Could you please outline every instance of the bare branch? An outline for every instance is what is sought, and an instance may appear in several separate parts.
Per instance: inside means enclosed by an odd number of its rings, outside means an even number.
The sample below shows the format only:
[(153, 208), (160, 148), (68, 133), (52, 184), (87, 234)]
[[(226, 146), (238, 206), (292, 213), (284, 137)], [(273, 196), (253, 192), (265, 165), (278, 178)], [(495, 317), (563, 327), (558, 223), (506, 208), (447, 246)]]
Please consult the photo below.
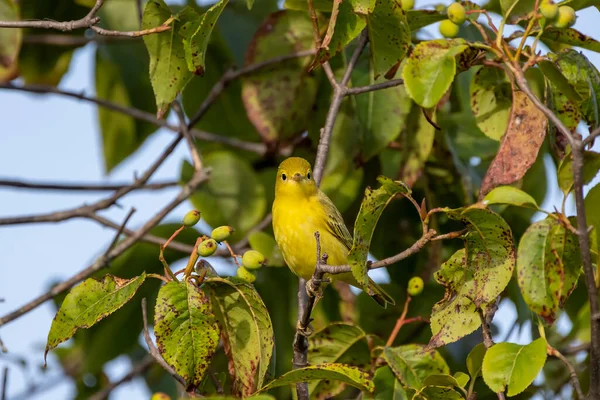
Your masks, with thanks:
[(556, 349), (552, 347), (548, 343), (547, 348), (548, 355), (553, 356), (557, 358), (562, 361), (569, 370), (570, 378), (571, 383), (574, 389), (577, 394), (577, 398), (581, 400), (585, 399), (585, 395), (584, 395), (579, 382), (577, 374), (573, 366), (563, 354), (562, 354)]
[(185, 138), (192, 157), (192, 163), (195, 171), (200, 171), (202, 168), (202, 162), (197, 148), (194, 139), (191, 135), (185, 120), (185, 115), (183, 111), (182, 107), (178, 101), (173, 101), (172, 106), (179, 120), (180, 131), (181, 131)]
[(589, 145), (592, 145), (596, 137), (600, 136), (600, 127), (597, 127), (596, 129), (591, 132), (590, 133), (583, 141), (583, 146), (586, 147)]
[(2, 400), (6, 400), (7, 388), (8, 379), (9, 369), (8, 367), (4, 367), (3, 371), (2, 386), (1, 391), (1, 395), (0, 399)]
[[(0, 187), (10, 187), (27, 189), (42, 190), (73, 191), (110, 191), (121, 190), (132, 185), (134, 183), (124, 184), (106, 184), (84, 183), (47, 183), (7, 179), (0, 179)], [(159, 190), (174, 187), (178, 185), (179, 181), (164, 181), (166, 182), (147, 183), (142, 186), (136, 188), (136, 190)]]
[(128, 222), (132, 216), (136, 211), (135, 207), (131, 209), (118, 229), (111, 243), (108, 247), (105, 253), (105, 256), (112, 250), (117, 243), (126, 226)]
[(178, 195), (132, 235), (120, 242), (107, 254), (100, 257), (89, 266), (75, 275), (55, 286), (46, 293), (34, 299), (20, 308), (0, 318), (0, 326), (4, 325), (9, 322), (34, 309), (48, 300), (61, 293), (69, 289), (79, 282), (89, 277), (106, 266), (114, 259), (132, 246), (145, 235), (175, 208), (185, 200), (209, 177), (207, 171), (203, 170), (194, 174), (190, 181), (184, 185)]
[(100, 391), (91, 396), (88, 400), (102, 400), (107, 399), (111, 392), (119, 386), (130, 381), (136, 377), (146, 372), (155, 362), (154, 358), (150, 355), (148, 355), (140, 362), (135, 365), (128, 373), (118, 380), (111, 383)]
[(96, 3), (86, 16), (78, 20), (60, 22), (49, 20), (12, 21), (0, 21), (0, 28), (29, 28), (52, 29), (63, 31), (71, 31), (77, 29), (88, 28), (98, 23), (100, 19), (96, 14), (105, 0), (96, 0)]
[(402, 85), (405, 83), (402, 79), (397, 79), (393, 80), (385, 81), (370, 85), (355, 87), (349, 87), (346, 91), (346, 95), (354, 95), (390, 88)]

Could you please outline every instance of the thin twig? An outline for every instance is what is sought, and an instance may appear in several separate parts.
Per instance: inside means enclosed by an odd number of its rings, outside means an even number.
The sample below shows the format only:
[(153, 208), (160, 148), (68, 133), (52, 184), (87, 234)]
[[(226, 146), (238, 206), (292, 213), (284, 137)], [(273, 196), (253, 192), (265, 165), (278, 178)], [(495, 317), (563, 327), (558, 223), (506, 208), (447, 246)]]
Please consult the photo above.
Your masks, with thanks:
[(172, 108), (173, 108), (179, 120), (180, 131), (181, 131), (185, 138), (192, 157), (192, 164), (195, 171), (200, 171), (202, 168), (202, 162), (197, 148), (194, 139), (191, 135), (185, 120), (185, 115), (183, 111), (182, 107), (178, 101), (174, 101), (172, 104)]
[(119, 386), (130, 381), (136, 377), (146, 372), (155, 362), (154, 357), (149, 354), (140, 362), (133, 366), (133, 367), (128, 373), (118, 380), (109, 384), (100, 391), (91, 396), (90, 396), (89, 400), (102, 400), (107, 399), (111, 392)]
[(94, 7), (89, 11), (87, 15), (80, 19), (76, 20), (60, 22), (49, 20), (12, 21), (0, 21), (0, 28), (29, 28), (52, 29), (63, 31), (65, 32), (77, 29), (88, 28), (94, 25), (100, 21), (100, 18), (96, 16), (96, 15), (105, 0), (96, 0)]
[(128, 222), (132, 216), (136, 211), (136, 209), (132, 207), (119, 228), (113, 239), (111, 243), (108, 247), (105, 253), (105, 255), (109, 253), (114, 247), (116, 245)]
[(395, 325), (395, 326), (386, 343), (386, 347), (392, 346), (394, 341), (395, 340), (400, 329), (405, 324), (405, 320), (408, 309), (409, 303), (411, 302), (412, 298), (408, 293), (405, 301), (403, 310)]
[(577, 393), (578, 399), (583, 400), (585, 397), (582, 390), (579, 382), (577, 373), (573, 366), (564, 355), (559, 352), (559, 351), (548, 344), (547, 349), (548, 355), (553, 356), (561, 360), (569, 370), (571, 383), (576, 393)]
[[(121, 190), (132, 185), (134, 183), (126, 184), (107, 184), (85, 183), (47, 183), (10, 179), (0, 179), (0, 187), (11, 187), (24, 189), (43, 190), (72, 191), (110, 191)], [(179, 181), (163, 181), (165, 182), (147, 183), (136, 188), (136, 190), (159, 190), (174, 187), (178, 185)]]
[(399, 86), (404, 84), (403, 79), (397, 79), (393, 80), (385, 81), (378, 83), (368, 85), (356, 87), (348, 87), (346, 91), (346, 95), (354, 95), (380, 90), (394, 87)]
[(131, 185), (115, 191), (111, 196), (90, 205), (86, 205), (66, 210), (44, 214), (13, 217), (9, 217), (0, 219), (0, 225), (11, 225), (29, 223), (52, 222), (58, 222), (79, 217), (79, 218), (86, 217), (93, 213), (108, 208), (114, 204), (122, 197), (139, 187), (142, 187), (175, 149), (183, 137), (182, 135), (178, 135), (156, 160), (141, 177), (135, 180)]
[(9, 322), (32, 310), (57, 295), (69, 289), (76, 284), (92, 275), (106, 266), (113, 260), (136, 243), (174, 209), (185, 200), (205, 181), (209, 178), (208, 172), (204, 170), (194, 174), (190, 180), (182, 188), (178, 195), (165, 206), (153, 217), (132, 235), (117, 244), (109, 253), (98, 258), (88, 267), (66, 280), (55, 286), (44, 294), (34, 299), (18, 309), (0, 318), (0, 326), (4, 325)]
[(149, 350), (150, 355), (154, 358), (159, 365), (164, 369), (175, 379), (182, 385), (186, 388), (186, 383), (184, 379), (176, 373), (174, 369), (168, 364), (166, 362), (154, 344), (150, 336), (148, 328), (146, 298), (143, 298), (141, 302), (143, 322), (143, 332), (144, 338)]
[(1, 393), (1, 400), (6, 400), (7, 389), (8, 379), (9, 369), (8, 367), (4, 367), (3, 370), (2, 386)]
[(594, 131), (590, 132), (590, 133), (583, 141), (583, 146), (587, 147), (589, 145), (593, 144), (594, 141), (597, 136), (600, 136), (600, 127), (597, 127)]

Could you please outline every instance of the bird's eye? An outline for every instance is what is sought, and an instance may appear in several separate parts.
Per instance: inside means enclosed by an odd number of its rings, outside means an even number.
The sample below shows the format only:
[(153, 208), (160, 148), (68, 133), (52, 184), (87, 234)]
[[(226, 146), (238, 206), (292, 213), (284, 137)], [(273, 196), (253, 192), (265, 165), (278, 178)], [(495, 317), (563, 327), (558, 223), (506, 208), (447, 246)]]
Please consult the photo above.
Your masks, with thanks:
[(285, 173), (284, 172), (281, 176), (281, 177), (284, 182), (287, 178)]
[(311, 174), (309, 171), (307, 174), (307, 179), (310, 180), (311, 178)]

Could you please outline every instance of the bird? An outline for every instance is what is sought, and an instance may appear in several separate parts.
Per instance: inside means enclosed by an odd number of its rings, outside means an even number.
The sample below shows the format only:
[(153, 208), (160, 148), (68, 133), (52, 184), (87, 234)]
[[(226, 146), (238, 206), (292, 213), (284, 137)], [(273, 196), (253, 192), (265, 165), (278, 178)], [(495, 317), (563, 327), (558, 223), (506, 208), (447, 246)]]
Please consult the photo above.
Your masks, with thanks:
[[(328, 255), (328, 265), (348, 265), (348, 256), (353, 240), (338, 209), (326, 194), (319, 188), (314, 179), (310, 163), (301, 157), (289, 157), (279, 165), (276, 177), (274, 202), (272, 209), (272, 222), (275, 240), (288, 267), (298, 276), (308, 281), (313, 275), (316, 265), (316, 245), (315, 232), (319, 231), (321, 251)], [(373, 281), (369, 279), (369, 295), (383, 307), (395, 303), (392, 297)], [(327, 276), (330, 280), (340, 280), (356, 287), (360, 287), (351, 272)]]

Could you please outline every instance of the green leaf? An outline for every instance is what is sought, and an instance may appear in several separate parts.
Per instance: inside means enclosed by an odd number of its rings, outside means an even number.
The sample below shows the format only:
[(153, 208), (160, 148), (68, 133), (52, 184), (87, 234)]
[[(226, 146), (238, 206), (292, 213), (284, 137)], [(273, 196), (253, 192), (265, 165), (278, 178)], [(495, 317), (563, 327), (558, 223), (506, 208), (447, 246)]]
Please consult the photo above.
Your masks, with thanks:
[(162, 286), (159, 292), (155, 308), (154, 325), (157, 347), (165, 360), (186, 382), (188, 387), (197, 386), (201, 383), (213, 355), (218, 345), (220, 329), (216, 319), (211, 310), (209, 299), (202, 291), (189, 281), (183, 282), (176, 282), (172, 281)]
[(365, 19), (354, 13), (353, 8), (349, 1), (342, 1), (339, 5), (338, 14), (334, 25), (332, 25), (333, 19), (330, 20), (327, 32), (313, 62), (311, 69), (316, 63), (321, 64), (330, 59), (341, 51), (347, 45), (359, 35), (366, 25)]
[[(14, 77), (18, 67), (18, 58), (22, 41), (22, 28), (15, 29), (0, 29), (0, 82), (9, 81)], [(19, 3), (14, 0), (0, 0), (0, 20), (5, 21), (16, 21), (20, 19), (20, 15)]]
[(484, 381), (492, 391), (498, 393), (508, 388), (507, 395), (512, 396), (516, 395), (524, 391), (534, 380), (543, 367), (547, 357), (546, 350), (546, 339), (540, 338), (525, 346), (512, 343), (498, 343), (488, 349), (485, 355), (482, 369)]
[[(157, 108), (157, 117), (161, 118), (166, 112), (170, 104), (190, 80), (192, 75), (187, 66), (183, 44), (181, 39), (177, 34), (183, 25), (189, 21), (198, 20), (198, 13), (187, 7), (177, 14), (176, 20), (171, 25), (171, 29), (167, 31), (144, 36), (143, 39), (150, 57), (150, 77), (155, 96)], [(143, 29), (154, 28), (163, 24), (172, 16), (171, 11), (163, 0), (149, 0), (146, 4), (143, 15), (142, 24)]]
[(246, 0), (246, 2), (248, 10), (251, 10), (253, 6), (254, 2), (254, 0)]
[(456, 62), (455, 57), (465, 51), (468, 47), (467, 43), (464, 39), (440, 40), (425, 41), (418, 44), (411, 53), (409, 58), (403, 70), (402, 76), (404, 80), (406, 89), (411, 98), (418, 104), (426, 108), (434, 107), (440, 100), (450, 87), (456, 72)]
[(234, 376), (233, 393), (246, 397), (262, 387), (274, 349), (274, 337), (273, 328), (269, 314), (262, 300), (252, 285), (235, 278), (211, 278), (204, 281), (210, 288), (213, 307), (222, 328), (222, 334), (225, 345), (226, 352), (230, 360), (230, 373)]
[(383, 358), (392, 370), (397, 378), (407, 387), (417, 390), (424, 386), (424, 380), (429, 376), (433, 374), (449, 374), (449, 368), (446, 362), (440, 354), (435, 350), (427, 350), (424, 345), (412, 344), (395, 347), (385, 347), (382, 354)]
[[(194, 193), (190, 199), (195, 208), (203, 212), (203, 219), (210, 225), (215, 227), (234, 223), (236, 231), (232, 235), (230, 241), (234, 242), (240, 239), (264, 217), (266, 210), (266, 200), (265, 189), (249, 163), (231, 152), (219, 151), (204, 156), (204, 166), (212, 168), (211, 179)], [(184, 164), (182, 175), (184, 179), (189, 175), (192, 167), (188, 164)]]
[(110, 275), (106, 275), (100, 280), (89, 278), (71, 290), (65, 298), (52, 323), (48, 337), (44, 358), (52, 348), (72, 337), (79, 328), (88, 328), (116, 311), (131, 299), (147, 276), (143, 273), (138, 277), (129, 280), (123, 279)]
[[(546, 27), (541, 36), (542, 40), (549, 40), (560, 43), (578, 47), (597, 52), (600, 52), (600, 42), (589, 36), (585, 35), (578, 31), (572, 28), (564, 28)], [(531, 34), (536, 34), (540, 32), (534, 32)]]
[(572, 232), (567, 229), (553, 216), (546, 219), (532, 224), (523, 235), (519, 244), (517, 260), (517, 271), (518, 283), (525, 301), (529, 308), (541, 316), (550, 324), (554, 321), (559, 308), (563, 305), (574, 288), (581, 271), (581, 258), (577, 238)]
[[(500, 0), (500, 4), (503, 16), (507, 18), (510, 14), (511, 19), (527, 14), (531, 13), (534, 7), (535, 1), (533, 0)], [(514, 3), (517, 3), (511, 11), (509, 15), (508, 12)]]
[(282, 254), (273, 236), (267, 233), (260, 231), (253, 231), (248, 236), (249, 244), (252, 249), (261, 252), (266, 258), (266, 265), (273, 267), (278, 267), (285, 266)]
[(480, 376), (484, 358), (486, 353), (487, 349), (483, 343), (478, 343), (471, 351), (467, 357), (466, 363), (469, 374), (473, 380)]
[(315, 365), (310, 365), (306, 367), (293, 370), (284, 374), (278, 378), (270, 382), (259, 391), (264, 392), (276, 387), (287, 385), (292, 385), (301, 382), (324, 379), (341, 381), (359, 389), (364, 392), (374, 392), (374, 385), (368, 374), (355, 367), (342, 364), (330, 363)]
[(433, 335), (429, 343), (429, 347), (438, 347), (455, 341), (472, 332), (479, 327), (481, 322), (476, 309), (494, 301), (509, 283), (515, 264), (515, 252), (510, 228), (504, 219), (490, 210), (473, 207), (446, 211), (451, 219), (461, 221), (468, 230), (463, 237), (465, 248), (457, 251), (434, 275), (436, 280), (447, 289), (444, 298), (433, 307), (431, 317), (431, 328)]
[[(310, 57), (290, 59), (266, 70), (262, 70), (244, 78), (242, 82), (242, 97), (249, 118), (265, 142), (280, 139), (287, 139), (306, 131), (317, 91), (318, 80), (313, 73), (307, 72), (307, 66), (310, 61)], [(247, 64), (262, 62), (279, 56), (283, 56), (314, 47), (312, 25), (305, 12), (282, 11), (270, 14), (255, 34), (246, 54)]]
[(539, 210), (539, 207), (534, 198), (527, 193), (513, 186), (499, 186), (490, 191), (483, 200), (484, 204), (488, 205), (503, 204), (529, 208)]
[(391, 199), (397, 194), (410, 195), (411, 191), (404, 183), (381, 176), (377, 180), (383, 185), (378, 189), (374, 190), (369, 187), (365, 190), (365, 194), (360, 209), (356, 218), (354, 227), (353, 244), (348, 256), (348, 263), (351, 267), (353, 275), (363, 290), (369, 291), (368, 287), (367, 260), (371, 239), (377, 223), (384, 209)]
[(205, 61), (208, 44), (214, 27), (221, 13), (227, 4), (229, 0), (219, 0), (201, 16), (195, 20), (185, 23), (178, 32), (183, 38), (183, 46), (186, 60), (189, 71), (197, 75), (203, 76), (205, 71)]
[(509, 116), (512, 103), (512, 89), (505, 73), (497, 68), (489, 67), (481, 67), (474, 76), (470, 87), (471, 105), (478, 126), (484, 134), (494, 140), (499, 141), (505, 133), (508, 123)]
[[(596, 248), (592, 248), (592, 250), (596, 251), (598, 255), (596, 262), (596, 265), (600, 265), (600, 185), (597, 185), (589, 190), (584, 199), (585, 203), (586, 216), (588, 225), (594, 227), (594, 231), (590, 235), (594, 235), (596, 240)], [(590, 237), (591, 242), (594, 242), (593, 237)]]
[[(309, 337), (309, 343), (308, 360), (309, 364), (313, 365), (325, 363), (339, 363), (354, 366), (366, 370), (370, 367), (371, 358), (366, 335), (360, 328), (352, 325), (341, 323), (334, 323), (329, 325), (325, 328)], [(313, 381), (309, 383), (309, 392), (311, 398), (322, 399), (330, 398), (340, 393), (344, 387), (343, 383), (335, 381), (322, 380), (324, 381)]]
[(373, 380), (374, 386), (375, 384), (374, 400), (408, 400), (409, 398), (406, 393), (399, 380), (397, 380), (390, 368), (386, 366), (387, 367), (381, 367), (376, 370)]
[(571, 49), (566, 49), (557, 55), (550, 54), (549, 57), (555, 64), (581, 98), (581, 102), (578, 104), (588, 124), (595, 127), (600, 124), (600, 113), (599, 109), (600, 99), (600, 73), (596, 68), (583, 54)]
[[(573, 189), (572, 154), (571, 153), (567, 153), (560, 163), (558, 169), (558, 184), (560, 188), (565, 196)], [(600, 168), (600, 153), (589, 151), (584, 151), (583, 178), (583, 184), (585, 185), (591, 182), (595, 177), (597, 175)]]
[[(141, 41), (127, 41), (116, 46), (112, 44), (100, 42), (97, 47), (95, 71), (96, 93), (97, 97), (119, 104), (125, 107), (131, 107), (154, 114), (156, 110), (151, 84), (147, 68), (149, 61), (148, 53)], [(137, 150), (150, 134), (157, 130), (156, 125), (98, 106), (98, 118), (102, 136), (105, 171), (109, 172), (122, 161)], [(138, 30), (137, 7), (133, 2), (121, 1), (114, 1), (103, 4), (100, 13), (102, 27), (106, 29), (126, 31)]]
[[(348, 151), (356, 151), (356, 147), (360, 148), (360, 158), (366, 161), (380, 153), (388, 144), (399, 136), (403, 130), (407, 129), (407, 118), (411, 110), (411, 101), (403, 85), (382, 90), (366, 93), (355, 96), (356, 108), (355, 114), (360, 124), (361, 144)], [(353, 84), (358, 86), (373, 84), (373, 76), (366, 62), (361, 62), (353, 78)], [(347, 140), (348, 133), (344, 132), (342, 139)], [(347, 153), (341, 157), (347, 157)]]
[(440, 12), (436, 10), (428, 10), (415, 9), (406, 11), (407, 18), (410, 29), (413, 33), (419, 29), (437, 22), (447, 19), (447, 14)]
[[(306, 0), (285, 0), (283, 5), (285, 9), (292, 10), (304, 11), (308, 11), (308, 6)], [(331, 12), (332, 8), (333, 0), (313, 0), (313, 6), (316, 11), (327, 12)]]
[(383, 74), (388, 80), (395, 76), (400, 63), (406, 55), (411, 43), (410, 29), (407, 22), (406, 13), (396, 0), (376, 0), (374, 10), (366, 15), (370, 47), (375, 79)]
[(463, 372), (459, 371), (454, 374), (454, 377), (459, 386), (464, 388), (470, 380), (470, 379), (469, 375), (468, 375)]

